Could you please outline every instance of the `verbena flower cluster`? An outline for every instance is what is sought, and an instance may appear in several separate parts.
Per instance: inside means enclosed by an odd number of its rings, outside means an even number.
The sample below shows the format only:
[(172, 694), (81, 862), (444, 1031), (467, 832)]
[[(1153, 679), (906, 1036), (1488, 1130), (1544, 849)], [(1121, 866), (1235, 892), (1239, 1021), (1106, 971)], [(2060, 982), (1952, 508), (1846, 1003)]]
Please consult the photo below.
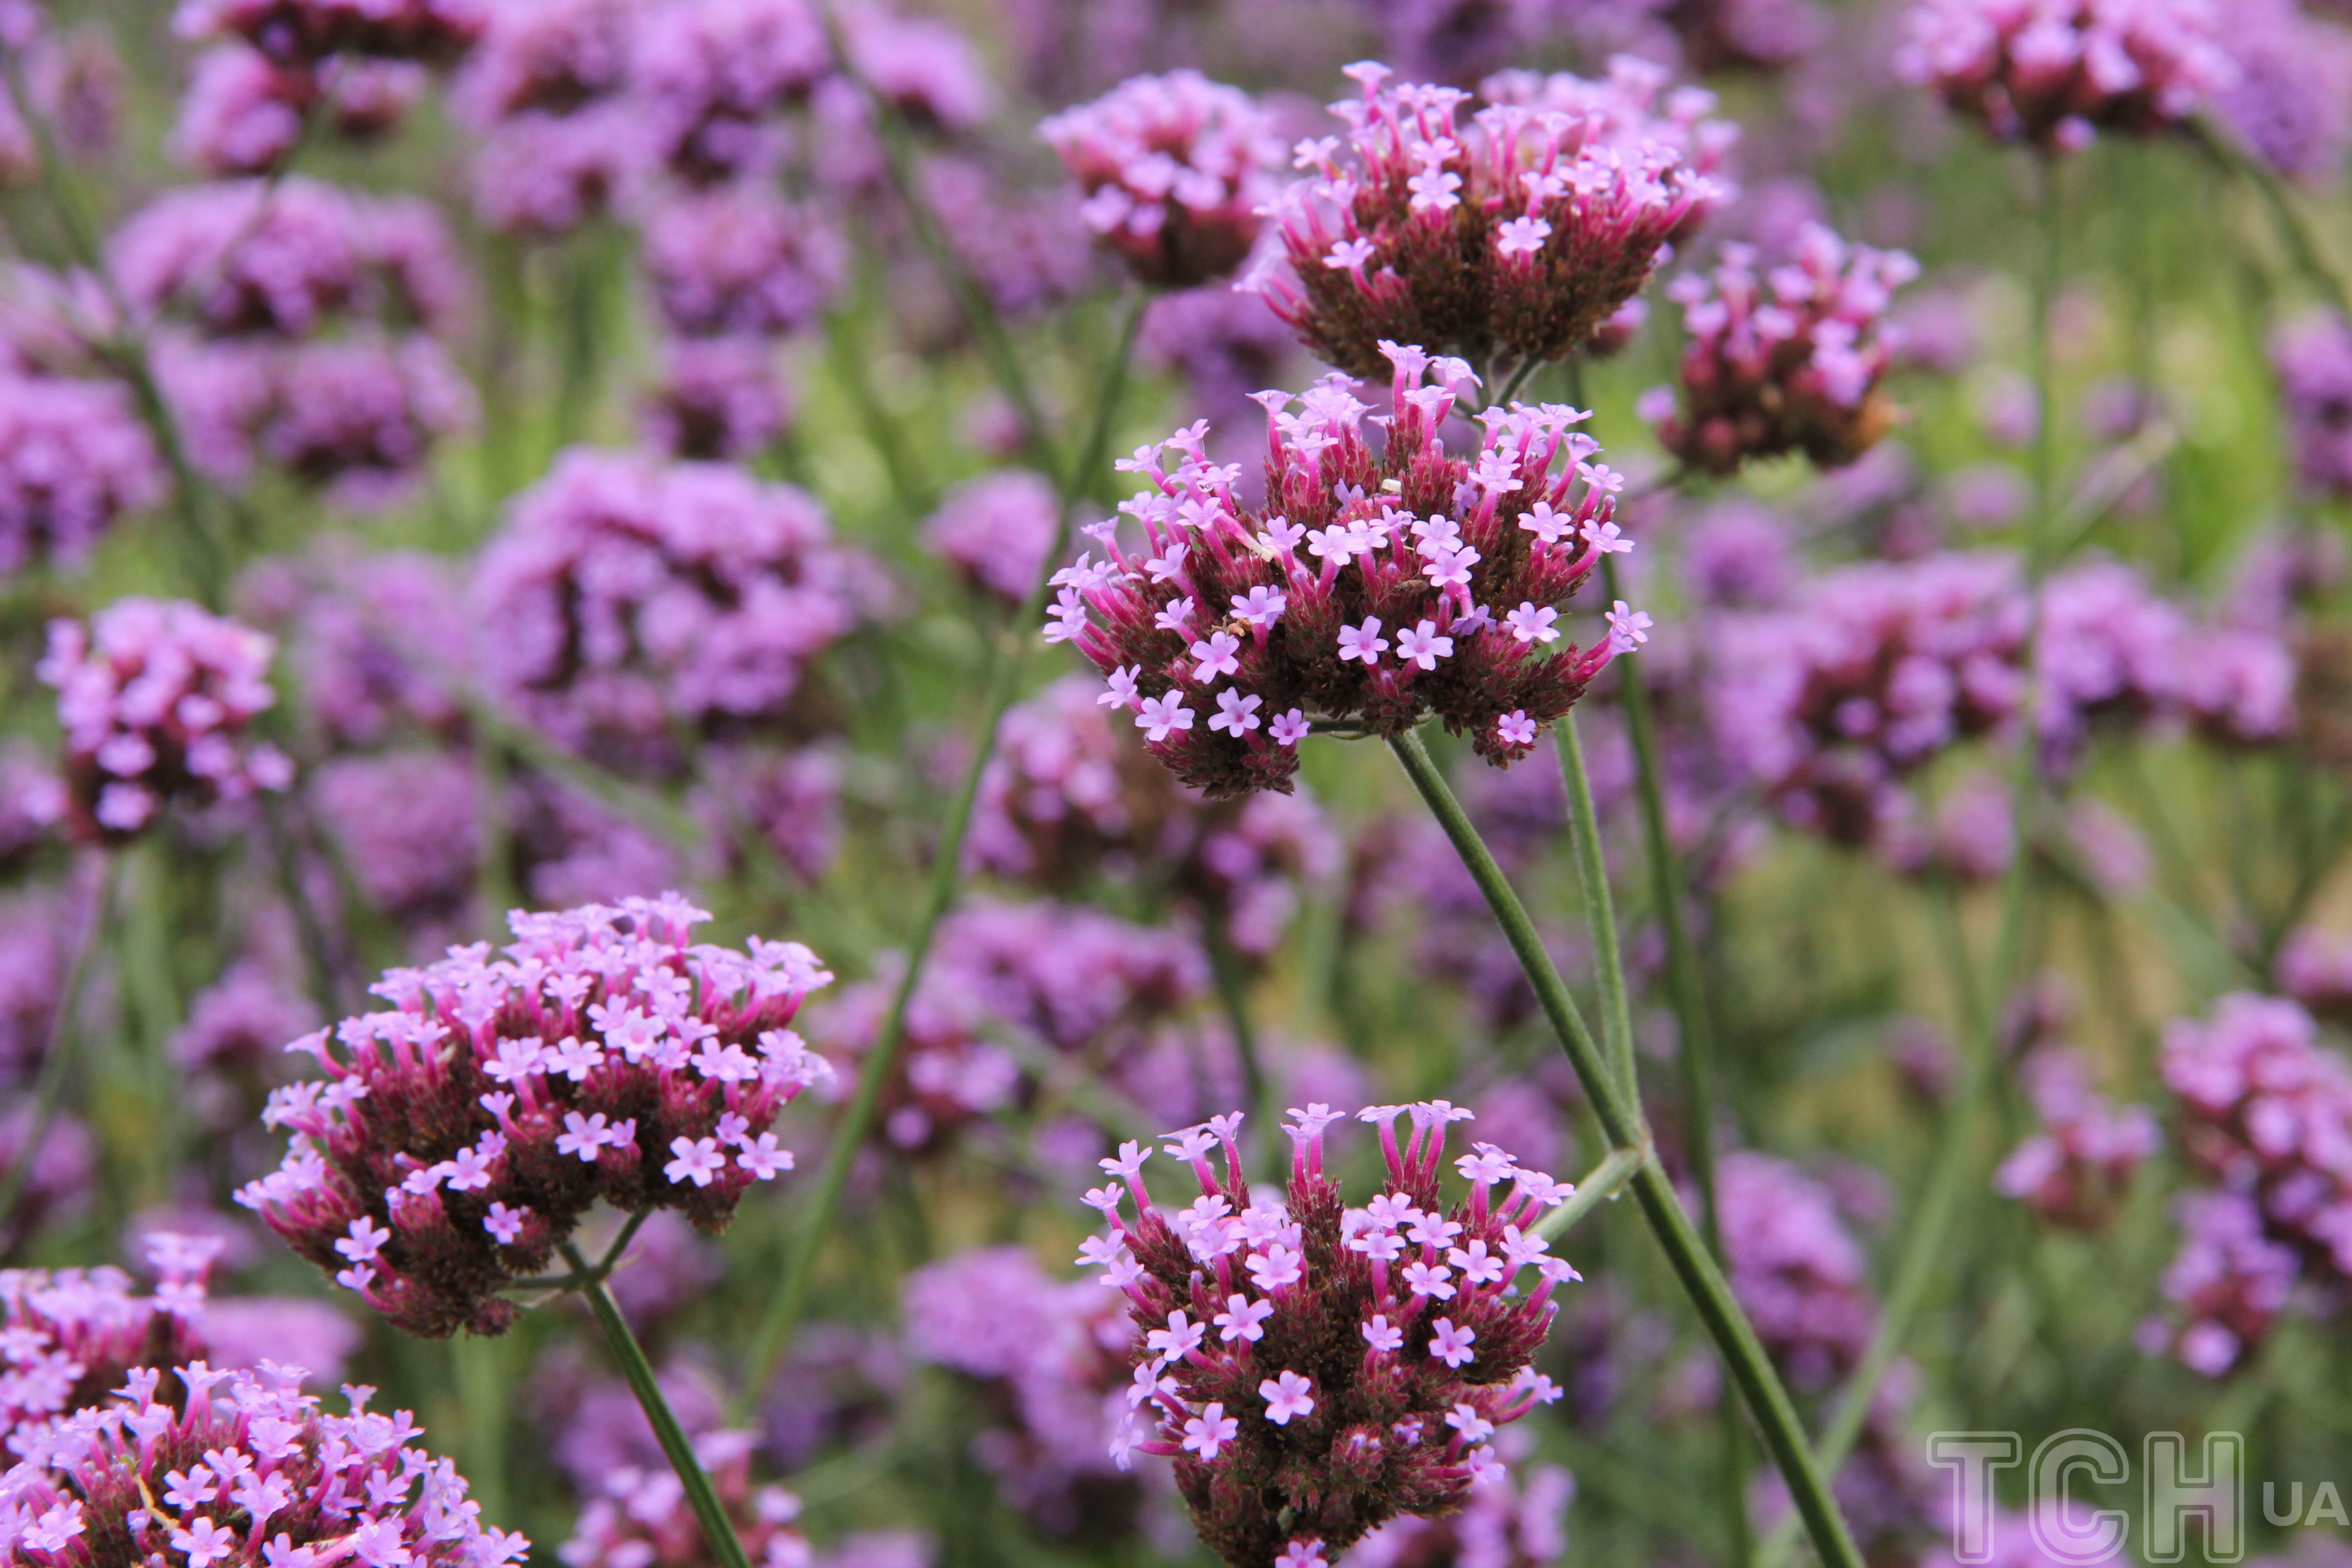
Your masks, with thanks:
[(1283, 153), (1271, 117), (1239, 89), (1211, 81), (1195, 70), (1132, 78), (1099, 100), (1064, 110), (1044, 121), (1039, 132), (1087, 194), (1083, 212), (1088, 227), (1147, 284), (1186, 289), (1231, 273), (1249, 256), (1276, 185), (1273, 175)]
[(2280, 381), (2290, 450), (2304, 486), (2320, 495), (2352, 495), (2352, 331), (2333, 312), (2316, 312), (2289, 321), (2273, 334), (2270, 346), (2271, 361)]
[(118, 1268), (0, 1270), (0, 1424), (5, 1433), (37, 1428), (102, 1400), (136, 1368), (173, 1365), (206, 1352), (197, 1328), (207, 1299), (204, 1280), (218, 1245), (175, 1236), (151, 1237), (147, 1254), (163, 1279), (155, 1296), (136, 1295), (130, 1277)]
[(234, 43), (215, 46), (197, 57), (170, 143), (175, 155), (199, 172), (215, 177), (272, 174), (300, 146), (307, 121), (320, 120), (335, 138), (348, 143), (369, 143), (395, 131), (425, 93), (429, 78), (425, 68), (409, 61), (339, 58), (321, 69), (283, 67), (247, 45)]
[(723, 1227), (745, 1190), (792, 1167), (771, 1128), (780, 1108), (829, 1069), (787, 1026), (803, 996), (831, 979), (804, 946), (751, 939), (748, 952), (689, 942), (692, 927), (709, 917), (675, 896), (509, 918), (517, 940), (496, 958), (481, 944), (419, 970), (393, 970), (373, 989), (394, 1008), (346, 1019), (333, 1030), (340, 1060), (324, 1029), (296, 1042), (330, 1075), (273, 1091), (266, 1121), (293, 1134), (282, 1165), (238, 1194), (278, 1235), (400, 1327), (427, 1336), (504, 1331), (518, 1310), (500, 1289), (545, 1268), (555, 1246), (600, 1199), (628, 1212), (673, 1208), (707, 1232)]
[(2206, 1023), (2179, 1018), (2167, 1027), (2159, 1066), (2164, 1082), (2180, 1102), (2182, 1152), (2213, 1182), (2216, 1191), (2183, 1203), (2183, 1244), (2164, 1281), (2179, 1320), (2172, 1331), (2152, 1324), (2151, 1343), (2168, 1344), (2188, 1366), (2209, 1376), (2221, 1376), (2264, 1340), (2300, 1280), (2334, 1284), (2352, 1276), (2352, 1070), (2339, 1055), (2319, 1044), (2311, 1016), (2291, 1000), (2237, 992), (2221, 999)]
[(239, 37), (280, 65), (310, 66), (341, 54), (446, 63), (457, 58), (480, 37), (492, 6), (484, 0), (182, 0), (173, 20), (174, 30), (183, 37), (202, 38), (226, 36)]
[(514, 500), (509, 524), (477, 561), (471, 604), (490, 633), (480, 644), (481, 679), (488, 691), (566, 747), (629, 771), (673, 772), (680, 763), (676, 726), (708, 737), (788, 720), (808, 662), (856, 626), (877, 597), (872, 570), (859, 553), (835, 543), (824, 510), (805, 491), (719, 464), (664, 464), (639, 455), (577, 449), (560, 458), (551, 474)]
[(1255, 794), (1237, 803), (1205, 801), (1140, 756), (1118, 733), (1098, 679), (1071, 675), (1007, 711), (982, 781), (966, 853), (977, 868), (1060, 893), (1075, 892), (1098, 875), (1131, 882), (1148, 867), (1159, 868), (1169, 889), (1243, 954), (1265, 955), (1276, 946), (1302, 901), (1303, 886), (1326, 881), (1340, 870), (1343, 851), (1336, 830), (1307, 791)]
[[(558, 1555), (567, 1568), (698, 1568), (715, 1560), (677, 1476), (666, 1468), (653, 1470), (622, 1464), (604, 1470)], [(750, 1432), (722, 1430), (699, 1434), (693, 1442), (698, 1460), (709, 1476), (747, 1558), (760, 1568), (809, 1568), (814, 1553), (796, 1526), (800, 1500), (779, 1485), (754, 1485), (750, 1467), (756, 1438)]]
[(2224, 47), (2225, 10), (2213, 0), (1918, 0), (1908, 15), (1909, 37), (1896, 59), (1896, 69), (1909, 81), (1932, 88), (1954, 110), (1978, 121), (1998, 140), (2030, 142), (2044, 151), (2080, 151), (2103, 129), (2144, 136), (2184, 121), (2210, 95), (2232, 84), (2237, 71)]
[(2021, 1201), (2049, 1222), (2075, 1228), (2097, 1230), (2112, 1216), (2140, 1164), (2157, 1152), (2161, 1137), (2153, 1113), (2145, 1106), (2116, 1107), (2092, 1089), (2086, 1064), (2079, 1052), (2054, 1047), (2036, 1050), (2024, 1066), (2027, 1086), (2042, 1129), (2008, 1155), (1995, 1174), (1995, 1189)]
[(1917, 277), (1918, 266), (1908, 255), (1847, 244), (1824, 226), (1807, 224), (1787, 260), (1764, 268), (1751, 246), (1727, 245), (1712, 274), (1685, 273), (1669, 286), (1688, 335), (1676, 387), (1645, 394), (1643, 409), (1667, 451), (1691, 468), (1717, 475), (1733, 473), (1744, 462), (1800, 450), (1819, 466), (1835, 467), (1853, 462), (1886, 433), (1894, 413), (1878, 387), (1900, 342), (1900, 330), (1885, 320), (1895, 289)]
[(169, 805), (203, 807), (289, 786), (293, 766), (281, 752), (247, 735), (252, 721), (276, 700), (268, 679), (275, 644), (265, 635), (189, 604), (132, 597), (118, 600), (88, 622), (53, 621), (38, 678), (57, 690), (69, 826), (79, 837), (116, 843), (138, 834)]
[(1044, 567), (1060, 528), (1061, 504), (1050, 480), (1032, 470), (1017, 469), (991, 473), (956, 487), (942, 499), (940, 508), (925, 524), (924, 542), (934, 552), (950, 562), (971, 584), (1013, 605), (1025, 602)]
[(154, 445), (124, 389), (107, 383), (8, 374), (0, 350), (0, 574), (14, 574), (37, 564), (78, 565), (118, 519), (157, 505), (169, 491), (169, 480)]
[(1247, 509), (1234, 493), (1239, 468), (1209, 463), (1198, 425), (1122, 462), (1151, 487), (1120, 507), (1142, 524), (1143, 550), (1131, 555), (1109, 523), (1090, 531), (1109, 558), (1097, 564), (1088, 553), (1061, 574), (1046, 639), (1070, 642), (1110, 679), (1105, 703), (1131, 710), (1151, 752), (1184, 783), (1215, 798), (1291, 784), (1298, 744), (1317, 720), (1349, 722), (1383, 737), (1405, 733), (1433, 711), (1498, 765), (1528, 754), (1540, 731), (1567, 711), (1616, 651), (1643, 640), (1649, 619), (1619, 604), (1606, 637), (1587, 649), (1563, 640), (1559, 609), (1607, 552), (1632, 549), (1612, 522), (1620, 477), (1592, 460), (1598, 445), (1572, 430), (1587, 416), (1559, 405), (1487, 409), (1475, 459), (1452, 457), (1440, 437), (1467, 370), (1392, 343), (1394, 416), (1376, 454), (1361, 429), (1369, 407), (1331, 377), (1297, 399), (1269, 392), (1265, 505)]
[[(1488, 1438), (1560, 1391), (1528, 1364), (1555, 1315), (1551, 1289), (1576, 1275), (1530, 1227), (1573, 1188), (1517, 1166), (1506, 1152), (1483, 1142), (1455, 1162), (1470, 1194), (1448, 1207), (1439, 1193), (1448, 1125), (1470, 1112), (1435, 1101), (1366, 1109), (1359, 1119), (1379, 1127), (1388, 1181), (1363, 1208), (1349, 1208), (1325, 1168), (1325, 1129), (1343, 1117), (1319, 1103), (1289, 1112), (1294, 1161), (1284, 1203), (1254, 1201), (1241, 1172), (1238, 1112), (1176, 1134), (1166, 1152), (1191, 1166), (1202, 1195), (1182, 1210), (1157, 1209), (1139, 1176), (1150, 1151), (1131, 1142), (1102, 1167), (1116, 1179), (1087, 1195), (1108, 1226), (1080, 1256), (1128, 1299), (1139, 1331), (1128, 1426), (1113, 1447), (1170, 1457), (1202, 1540), (1236, 1568), (1328, 1562), (1370, 1530), (1401, 1514), (1443, 1514), (1502, 1469)], [(1522, 1293), (1517, 1279), (1532, 1267), (1538, 1282)], [(1412, 1123), (1401, 1146), (1395, 1123), (1401, 1115)]]
[(1492, 102), (1458, 121), (1472, 95), (1451, 87), (1393, 82), (1386, 67), (1366, 62), (1347, 68), (1362, 86), (1361, 99), (1332, 105), (1348, 134), (1302, 143), (1297, 161), (1312, 174), (1285, 189), (1274, 207), (1287, 267), (1262, 273), (1255, 283), (1313, 352), (1349, 374), (1371, 380), (1382, 374), (1384, 339), (1457, 354), (1495, 370), (1573, 353), (1647, 281), (1666, 247), (1704, 217), (1723, 193), (1690, 163), (1681, 129), (1708, 106), (1703, 98), (1677, 105), (1681, 126), (1655, 124), (1647, 103), (1618, 86), (1568, 79), (1509, 80), (1517, 101)]
[[(1524, 1475), (1486, 1476), (1475, 1483), (1459, 1511), (1437, 1518), (1402, 1517), (1379, 1528), (1356, 1544), (1345, 1560), (1350, 1568), (1412, 1568), (1424, 1564), (1451, 1564), (1453, 1568), (1545, 1568), (1563, 1559), (1569, 1546), (1565, 1515), (1577, 1489), (1571, 1473), (1557, 1465), (1528, 1466)], [(1513, 1428), (1496, 1445), (1507, 1462), (1519, 1457), (1510, 1438), (1525, 1436), (1523, 1428)]]
[(320, 1564), (349, 1557), (374, 1564), (412, 1563), (420, 1568), (492, 1568), (524, 1558), (527, 1540), (484, 1524), (452, 1462), (409, 1445), (422, 1434), (409, 1413), (374, 1414), (365, 1409), (372, 1389), (351, 1389), (349, 1415), (328, 1415), (316, 1397), (299, 1393), (300, 1370), (270, 1366), (257, 1374), (214, 1369), (199, 1359), (163, 1373), (150, 1366), (133, 1371), (113, 1397), (42, 1427), (19, 1427), (10, 1444), (23, 1459), (0, 1479), (0, 1553), (59, 1568), (95, 1568), (111, 1563)]

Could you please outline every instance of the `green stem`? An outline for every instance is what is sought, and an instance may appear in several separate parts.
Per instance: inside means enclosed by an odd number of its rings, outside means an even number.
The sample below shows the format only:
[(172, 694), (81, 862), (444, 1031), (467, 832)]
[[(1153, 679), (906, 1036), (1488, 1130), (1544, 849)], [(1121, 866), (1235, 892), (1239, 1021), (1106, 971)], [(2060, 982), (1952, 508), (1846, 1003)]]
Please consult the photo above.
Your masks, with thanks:
[(96, 902), (70, 961), (49, 1027), (48, 1037), (33, 1093), (33, 1110), (22, 1141), (0, 1182), (0, 1235), (6, 1242), (0, 1254), (12, 1253), (20, 1240), (15, 1226), (16, 1211), (46, 1135), (61, 1104), (80, 1005), (104, 931), (111, 918), (120, 874), (120, 859), (113, 852), (105, 853)]
[(719, 1568), (750, 1568), (746, 1554), (709, 1479), (660, 1389), (651, 1365), (601, 1277), (595, 1274), (572, 1242), (559, 1243), (559, 1251), (571, 1268), (631, 1387), (680, 1482)]
[(1055, 537), (1027, 595), (992, 651), (986, 690), (971, 746), (971, 756), (944, 822), (917, 924), (908, 944), (904, 968), (880, 1030), (865, 1058), (850, 1104), (832, 1135), (815, 1190), (787, 1261), (784, 1276), (751, 1342), (748, 1377), (730, 1402), (738, 1415), (751, 1407), (779, 1366), (804, 1303), (815, 1263), (841, 1200), (852, 1163), (868, 1134), (904, 1044), (906, 1021), (938, 926), (953, 904), (961, 881), (963, 848), (982, 782), (1005, 711), (1015, 699), (1052, 577), (1067, 548), (1080, 486), (1105, 459), (1144, 303), (1139, 296), (1129, 310), (1096, 409), (1096, 418), (1078, 464), (1065, 482)]
[(1611, 1146), (1644, 1152), (1630, 1184), (1643, 1215), (1745, 1400), (1826, 1568), (1862, 1568), (1862, 1557), (1814, 1461), (1798, 1414), (1760, 1342), (1656, 1160), (1636, 1101), (1623, 1093), (1519, 900), (1418, 738), (1412, 731), (1391, 740), (1391, 749), (1486, 898), (1579, 1078)]
[(1244, 962), (1221, 922), (1211, 921), (1204, 934), (1213, 981), (1230, 1027), (1243, 1075), (1244, 1097), (1253, 1122), (1261, 1127), (1272, 1128), (1279, 1107), (1273, 1104), (1249, 1006), (1247, 978)]
[(1600, 983), (1604, 1042), (1620, 1083), (1628, 1098), (1638, 1101), (1639, 1088), (1626, 984), (1612, 899), (1595, 808), (1572, 710), (1555, 725), (1554, 736), (1567, 793), (1574, 851)]
[(1605, 1202), (1612, 1201), (1621, 1194), (1643, 1163), (1643, 1156), (1635, 1150), (1619, 1149), (1611, 1151), (1594, 1168), (1575, 1183), (1575, 1195), (1540, 1218), (1531, 1229), (1531, 1234), (1549, 1241), (1566, 1233)]

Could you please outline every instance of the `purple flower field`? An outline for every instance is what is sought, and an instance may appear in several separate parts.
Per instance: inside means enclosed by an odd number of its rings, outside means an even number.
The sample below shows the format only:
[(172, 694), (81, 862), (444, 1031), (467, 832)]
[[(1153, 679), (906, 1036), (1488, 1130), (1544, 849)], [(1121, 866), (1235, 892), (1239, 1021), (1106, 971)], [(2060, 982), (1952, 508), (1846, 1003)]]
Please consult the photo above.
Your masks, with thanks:
[(2328, 1568), (2352, 1560), (2352, 8), (2312, 0), (0, 0), (0, 1564), (19, 1568), (2092, 1568), (2179, 1562), (2179, 1487), (2204, 1484), (2203, 1561)]

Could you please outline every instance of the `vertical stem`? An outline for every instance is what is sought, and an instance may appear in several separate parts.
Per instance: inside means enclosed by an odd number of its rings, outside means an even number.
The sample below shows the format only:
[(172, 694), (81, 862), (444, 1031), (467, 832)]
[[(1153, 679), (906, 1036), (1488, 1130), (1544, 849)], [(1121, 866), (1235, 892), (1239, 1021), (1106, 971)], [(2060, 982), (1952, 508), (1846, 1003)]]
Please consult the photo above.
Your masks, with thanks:
[(512, 1340), (463, 1336), (450, 1342), (452, 1364), (464, 1421), (462, 1464), (471, 1490), (488, 1519), (500, 1521), (509, 1518), (507, 1485), (507, 1458), (511, 1420)]
[(779, 1365), (805, 1300), (814, 1268), (845, 1187), (851, 1165), (870, 1130), (904, 1044), (905, 1025), (939, 924), (954, 902), (961, 876), (962, 852), (981, 784), (1004, 715), (1019, 690), (1027, 651), (1054, 574), (1067, 549), (1077, 496), (1105, 458), (1145, 300), (1139, 296), (1130, 303), (1095, 407), (1095, 425), (1063, 485), (1057, 531), (1028, 594), (993, 647), (968, 763), (944, 822), (917, 924), (908, 941), (905, 967), (880, 1030), (866, 1057), (852, 1100), (832, 1135), (817, 1184), (786, 1263), (783, 1278), (752, 1341), (745, 1380), (730, 1404), (739, 1415), (754, 1403)]
[(1594, 805), (1573, 710), (1555, 724), (1554, 736), (1567, 793), (1573, 845), (1590, 934), (1594, 946), (1601, 1005), (1604, 1044), (1625, 1096), (1638, 1103), (1639, 1089), (1627, 992), (1612, 897)]
[(16, 1210), (47, 1131), (61, 1104), (82, 1000), (105, 930), (111, 920), (120, 876), (120, 858), (114, 851), (105, 851), (95, 904), (76, 946), (58, 996), (32, 1100), (33, 1110), (23, 1139), (0, 1183), (0, 1256), (14, 1252), (21, 1240), (15, 1227)]
[(1751, 1412), (1825, 1568), (1862, 1568), (1862, 1558), (1814, 1460), (1796, 1410), (1749, 1323), (1656, 1160), (1636, 1101), (1625, 1096), (1517, 895), (1414, 732), (1391, 739), (1391, 749), (1486, 898), (1579, 1078), (1612, 1146), (1640, 1151), (1644, 1158), (1631, 1184), (1643, 1215)]
[(682, 1486), (719, 1568), (750, 1568), (747, 1556), (709, 1477), (660, 1389), (651, 1365), (604, 1282), (572, 1241), (559, 1243), (559, 1249), (593, 1312)]

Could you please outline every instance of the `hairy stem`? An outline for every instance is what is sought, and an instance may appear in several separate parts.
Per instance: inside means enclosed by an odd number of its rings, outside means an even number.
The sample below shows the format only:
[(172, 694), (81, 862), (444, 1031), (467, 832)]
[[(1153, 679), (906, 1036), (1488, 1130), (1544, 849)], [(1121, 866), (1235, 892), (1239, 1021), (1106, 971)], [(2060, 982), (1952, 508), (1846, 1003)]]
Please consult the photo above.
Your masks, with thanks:
[(580, 1293), (586, 1299), (611, 1349), (678, 1479), (719, 1568), (750, 1568), (747, 1556), (711, 1482), (658, 1385), (652, 1366), (619, 1310), (604, 1282), (572, 1242), (559, 1243), (559, 1252), (572, 1269)]
[(1796, 1410), (1749, 1323), (1656, 1160), (1637, 1101), (1622, 1091), (1520, 900), (1416, 735), (1410, 732), (1391, 741), (1391, 749), (1486, 898), (1579, 1078), (1612, 1146), (1643, 1152), (1630, 1184), (1643, 1215), (1745, 1400), (1826, 1568), (1862, 1568), (1862, 1558), (1818, 1468)]

